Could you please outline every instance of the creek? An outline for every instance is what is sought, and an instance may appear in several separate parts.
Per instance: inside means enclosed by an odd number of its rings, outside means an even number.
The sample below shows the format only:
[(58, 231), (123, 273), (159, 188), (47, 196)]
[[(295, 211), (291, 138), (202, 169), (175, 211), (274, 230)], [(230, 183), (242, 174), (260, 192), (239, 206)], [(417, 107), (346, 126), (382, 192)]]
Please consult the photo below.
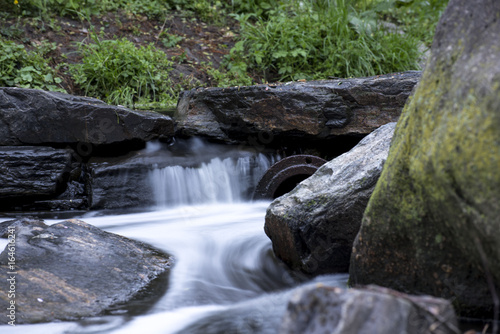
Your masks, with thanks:
[[(271, 243), (263, 231), (265, 213), (270, 201), (250, 201), (251, 191), (267, 168), (280, 157), (275, 154), (245, 151), (241, 154), (221, 154), (220, 146), (216, 151), (211, 145), (195, 141), (189, 144), (191, 153), (194, 144), (199, 155), (204, 154), (204, 161), (193, 166), (173, 166), (145, 168), (144, 177), (148, 178), (154, 194), (154, 206), (131, 210), (111, 211), (94, 211), (83, 213), (65, 214), (63, 218), (79, 218), (104, 230), (148, 243), (174, 256), (175, 263), (168, 277), (158, 279), (147, 295), (127, 305), (118, 306), (104, 315), (78, 320), (28, 325), (0, 326), (0, 333), (217, 333), (276, 333), (288, 299), (297, 286), (319, 282), (345, 287), (347, 279), (345, 274), (323, 276), (309, 281), (291, 274), (273, 255)], [(173, 158), (164, 151), (171, 149), (158, 144), (152, 144), (145, 149), (144, 153), (164, 155), (168, 159)], [(60, 223), (62, 214), (56, 212), (44, 215), (47, 224)], [(4, 248), (6, 242), (1, 240), (0, 248)], [(213, 152), (219, 156), (211, 156), (206, 152)]]

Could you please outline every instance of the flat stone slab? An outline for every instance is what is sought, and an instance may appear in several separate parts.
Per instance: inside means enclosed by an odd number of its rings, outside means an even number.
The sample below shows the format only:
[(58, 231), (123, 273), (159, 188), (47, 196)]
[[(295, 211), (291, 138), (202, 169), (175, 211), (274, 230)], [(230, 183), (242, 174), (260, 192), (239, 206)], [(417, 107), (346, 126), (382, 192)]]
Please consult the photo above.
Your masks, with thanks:
[(217, 88), (200, 88), (184, 92), (179, 101), (175, 117), (177, 122), (177, 134), (188, 136), (202, 136), (221, 141), (254, 144), (252, 140), (267, 143), (279, 137), (289, 138), (322, 139), (345, 135), (366, 135), (382, 125), (397, 121), (407, 99), (420, 77), (420, 71), (412, 71), (372, 77), (259, 85), (243, 87)]
[(118, 304), (122, 304), (130, 300), (162, 274), (167, 274), (172, 264), (172, 257), (143, 243), (101, 230), (80, 220), (73, 219), (47, 226), (41, 220), (24, 218), (0, 223), (0, 236), (9, 239), (8, 245), (0, 255), (0, 275), (5, 278), (0, 286), (0, 309), (4, 310), (13, 309), (14, 318), (3, 316), (0, 324), (6, 324), (11, 321), (17, 324), (66, 320), (98, 315)]
[[(80, 143), (90, 145), (94, 148), (101, 145), (124, 144), (132, 142), (144, 142), (154, 139), (171, 137), (174, 133), (174, 122), (170, 117), (152, 112), (131, 110), (124, 107), (109, 105), (98, 99), (75, 96), (63, 93), (21, 88), (0, 88), (0, 146), (19, 145), (42, 145), (65, 144), (74, 146)], [(80, 155), (92, 148), (90, 147), (81, 148)]]

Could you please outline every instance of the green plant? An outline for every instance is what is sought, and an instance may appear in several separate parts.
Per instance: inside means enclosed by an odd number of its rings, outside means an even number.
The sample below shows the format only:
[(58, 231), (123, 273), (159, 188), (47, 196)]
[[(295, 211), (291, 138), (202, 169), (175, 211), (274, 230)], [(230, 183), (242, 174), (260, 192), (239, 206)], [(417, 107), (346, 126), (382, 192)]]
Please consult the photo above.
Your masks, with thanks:
[(168, 105), (176, 104), (178, 92), (173, 89), (169, 76), (173, 64), (168, 60), (166, 54), (150, 45), (146, 47), (137, 47), (131, 42), (126, 39), (108, 40), (101, 40), (96, 34), (92, 34), (92, 43), (79, 43), (79, 51), (83, 57), (81, 64), (68, 64), (70, 72), (76, 84), (78, 84), (87, 95), (104, 99), (107, 103), (124, 105), (132, 108), (137, 101), (143, 104), (153, 102)]
[(151, 18), (154, 17), (160, 17), (164, 15), (169, 10), (169, 6), (165, 0), (126, 0), (114, 1), (108, 0), (112, 3), (115, 3), (117, 7), (125, 10), (133, 14), (143, 14)]
[(227, 71), (214, 68), (212, 62), (207, 64), (202, 64), (207, 73), (211, 78), (213, 83), (212, 86), (220, 87), (241, 86), (248, 86), (253, 84), (253, 80), (248, 75), (246, 72), (246, 68), (242, 70), (237, 70), (237, 67), (233, 67), (232, 70)]
[(55, 45), (50, 43), (45, 42), (35, 46), (34, 51), (28, 52), (23, 45), (0, 38), (0, 86), (13, 87), (30, 88), (64, 92), (64, 89), (58, 86), (62, 80), (57, 75), (55, 70), (49, 66), (49, 61), (43, 57), (49, 52), (55, 49)]
[(239, 40), (230, 52), (225, 64), (230, 69), (238, 66), (241, 70), (246, 63), (249, 69), (258, 72), (267, 80), (282, 80), (315, 79), (332, 77), (344, 77), (365, 76), (414, 69), (418, 69), (418, 61), (420, 54), (418, 50), (418, 40), (412, 37), (386, 31), (371, 18), (359, 14), (344, 0), (312, 1), (291, 1), (270, 12), (269, 20), (258, 19), (252, 23), (252, 14), (246, 14), (237, 16), (241, 26)]
[(432, 42), (437, 23), (447, 5), (450, 0), (390, 0), (391, 6), (388, 7), (379, 11), (379, 15), (383, 17), (386, 20), (394, 23), (408, 34), (417, 38), (425, 43), (425, 45), (430, 46)]
[(163, 31), (159, 36), (163, 45), (168, 48), (171, 48), (175, 46), (184, 39), (183, 37), (175, 34), (171, 34), (166, 31)]
[(231, 3), (232, 11), (237, 14), (251, 14), (255, 17), (259, 17), (266, 20), (269, 18), (269, 14), (272, 10), (277, 8), (282, 5), (283, 5), (283, 1), (275, 0), (232, 0)]
[(173, 8), (180, 10), (183, 10), (195, 15), (195, 17), (205, 22), (213, 23), (221, 25), (225, 24), (229, 6), (227, 1), (213, 0), (168, 0), (169, 5)]
[(10, 13), (14, 15), (32, 16), (46, 19), (53, 15), (68, 16), (75, 16), (82, 14), (86, 16), (97, 15), (110, 11), (114, 11), (119, 9), (123, 9), (133, 14), (144, 14), (149, 17), (160, 16), (164, 14), (169, 8), (165, 0), (120, 0), (116, 1), (110, 0), (13, 0), (0, 0), (4, 12)]
[[(7, 39), (13, 40), (14, 39), (19, 40), (23, 40), (24, 30), (19, 28), (19, 21), (14, 25), (4, 26), (0, 27), (0, 35), (4, 36)], [(26, 40), (27, 43), (30, 40)]]

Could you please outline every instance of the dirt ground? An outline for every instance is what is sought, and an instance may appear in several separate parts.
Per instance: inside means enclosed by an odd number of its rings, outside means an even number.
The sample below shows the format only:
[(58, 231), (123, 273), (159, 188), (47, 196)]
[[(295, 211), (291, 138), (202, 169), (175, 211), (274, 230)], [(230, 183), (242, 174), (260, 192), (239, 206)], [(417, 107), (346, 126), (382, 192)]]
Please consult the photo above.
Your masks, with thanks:
[[(77, 52), (77, 43), (90, 40), (90, 32), (92, 28), (95, 32), (103, 31), (106, 38), (111, 39), (125, 37), (137, 45), (147, 45), (151, 43), (157, 48), (163, 50), (169, 58), (176, 57), (174, 69), (171, 73), (173, 82), (185, 85), (189, 81), (189, 89), (198, 86), (213, 86), (214, 84), (206, 73), (206, 64), (211, 63), (214, 68), (219, 68), (222, 59), (227, 54), (234, 44), (238, 28), (236, 21), (228, 19), (228, 24), (224, 26), (207, 24), (194, 17), (179, 11), (170, 11), (166, 19), (160, 20), (150, 19), (145, 16), (131, 14), (123, 11), (119, 11), (97, 17), (93, 17), (90, 22), (76, 19), (56, 17), (45, 21), (33, 18), (25, 18), (3, 19), (0, 23), (0, 33), (8, 38), (23, 42), (25, 46), (29, 51), (32, 42), (36, 44), (43, 40), (56, 43), (57, 49), (49, 54), (54, 58), (55, 64), (79, 62), (80, 58)], [(75, 85), (63, 66), (58, 73), (63, 79), (62, 86), (69, 94), (82, 94)], [(172, 47), (167, 48), (161, 40), (162, 32), (181, 36), (182, 40)], [(181, 81), (179, 76), (182, 72), (185, 79)]]

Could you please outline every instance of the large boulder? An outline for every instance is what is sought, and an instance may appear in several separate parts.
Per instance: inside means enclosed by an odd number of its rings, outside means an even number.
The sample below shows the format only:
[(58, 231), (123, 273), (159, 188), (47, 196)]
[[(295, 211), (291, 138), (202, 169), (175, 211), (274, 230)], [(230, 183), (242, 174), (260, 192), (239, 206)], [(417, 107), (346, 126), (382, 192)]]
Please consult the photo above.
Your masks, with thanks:
[(122, 151), (126, 151), (149, 140), (160, 138), (168, 138), (174, 135), (174, 123), (170, 117), (151, 112), (135, 111), (119, 106), (113, 106), (96, 99), (69, 95), (63, 93), (29, 89), (13, 88), (0, 88), (0, 146), (37, 145), (70, 145), (78, 149), (77, 153), (82, 156), (88, 156), (94, 150), (108, 146), (114, 148), (115, 152), (119, 144)]
[(178, 135), (203, 136), (219, 141), (255, 144), (275, 145), (282, 143), (289, 146), (294, 141), (303, 148), (307, 141), (323, 140), (339, 136), (364, 136), (386, 123), (397, 121), (403, 107), (414, 86), (420, 78), (420, 72), (413, 71), (372, 77), (259, 85), (244, 87), (216, 88), (200, 88), (185, 92), (180, 99), (175, 117), (177, 121), (177, 131)]
[(302, 182), (290, 192), (274, 200), (268, 208), (265, 221), (265, 232), (272, 241), (274, 253), (293, 269), (314, 275), (331, 272), (347, 272), (348, 270), (353, 241), (359, 230), (364, 211), (380, 174), (389, 150), (390, 143), (396, 123), (390, 123), (381, 127), (366, 137), (352, 150), (323, 165), (311, 176)]
[(0, 267), (5, 283), (0, 285), (0, 309), (8, 310), (8, 317), (2, 316), (2, 324), (13, 321), (13, 325), (27, 323), (44, 322), (98, 315), (115, 306), (120, 305), (130, 300), (149, 285), (155, 278), (168, 274), (172, 261), (169, 256), (145, 244), (114, 234), (103, 231), (82, 221), (73, 219), (48, 226), (36, 219), (24, 219), (0, 223), (0, 236), (10, 239), (8, 245), (0, 255)]
[(457, 310), (463, 316), (489, 317), (493, 314), (493, 284), (500, 287), (500, 148), (500, 25), (500, 2), (488, 0), (451, 0), (438, 25), (429, 62), (414, 95), (405, 109), (398, 123), (387, 162), (366, 210), (360, 232), (356, 239), (351, 260), (350, 277), (352, 284), (378, 284), (409, 293), (426, 294), (452, 299)]

